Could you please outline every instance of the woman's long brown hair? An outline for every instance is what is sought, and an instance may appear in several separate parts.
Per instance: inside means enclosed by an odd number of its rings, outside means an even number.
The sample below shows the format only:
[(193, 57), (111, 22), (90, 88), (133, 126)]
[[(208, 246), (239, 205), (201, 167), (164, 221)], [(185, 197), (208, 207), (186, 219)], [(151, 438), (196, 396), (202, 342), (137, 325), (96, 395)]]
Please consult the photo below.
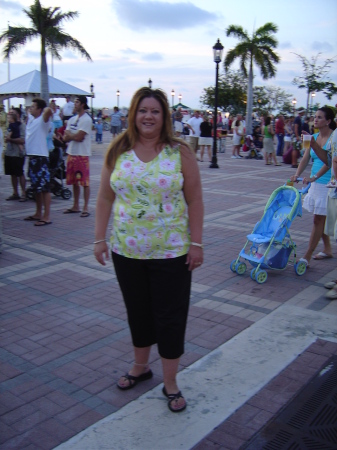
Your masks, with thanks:
[(173, 136), (172, 122), (169, 110), (168, 100), (165, 92), (160, 89), (152, 89), (147, 87), (143, 87), (136, 91), (131, 101), (128, 118), (128, 128), (111, 142), (107, 150), (105, 160), (105, 164), (108, 168), (113, 169), (117, 159), (121, 154), (132, 149), (135, 145), (138, 139), (138, 130), (135, 121), (140, 102), (145, 98), (154, 98), (159, 102), (162, 108), (163, 116), (163, 126), (159, 137), (158, 144), (167, 144), (173, 146), (179, 144), (184, 144), (185, 148), (187, 146), (186, 142), (178, 138)]

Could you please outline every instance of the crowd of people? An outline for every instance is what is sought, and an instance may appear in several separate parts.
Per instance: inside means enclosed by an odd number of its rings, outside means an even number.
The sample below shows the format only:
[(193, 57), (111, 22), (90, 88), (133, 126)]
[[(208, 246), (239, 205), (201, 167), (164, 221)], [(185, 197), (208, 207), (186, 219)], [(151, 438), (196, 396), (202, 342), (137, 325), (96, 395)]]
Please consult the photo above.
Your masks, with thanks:
[[(61, 109), (53, 99), (48, 106), (43, 99), (37, 97), (33, 99), (29, 108), (25, 112), (22, 107), (11, 108), (6, 115), (2, 106), (0, 111), (1, 127), (0, 141), (6, 145), (3, 154), (5, 175), (11, 176), (12, 193), (6, 200), (23, 202), (27, 201), (26, 178), (24, 171), (26, 156), (28, 160), (28, 176), (36, 204), (36, 212), (23, 220), (34, 222), (34, 226), (44, 226), (52, 224), (50, 216), (51, 192), (52, 185), (51, 174), (51, 163), (56, 153), (56, 158), (63, 158), (63, 152), (67, 154), (66, 173), (66, 183), (73, 186), (73, 196), (74, 202), (72, 207), (64, 211), (65, 214), (74, 213), (79, 213), (81, 218), (90, 216), (88, 209), (90, 192), (89, 183), (89, 158), (91, 154), (91, 141), (92, 119), (87, 112), (89, 108), (85, 96), (80, 95), (72, 102), (70, 96), (66, 96), (66, 104)], [(84, 204), (82, 209), (79, 205), (80, 186), (83, 187)]]

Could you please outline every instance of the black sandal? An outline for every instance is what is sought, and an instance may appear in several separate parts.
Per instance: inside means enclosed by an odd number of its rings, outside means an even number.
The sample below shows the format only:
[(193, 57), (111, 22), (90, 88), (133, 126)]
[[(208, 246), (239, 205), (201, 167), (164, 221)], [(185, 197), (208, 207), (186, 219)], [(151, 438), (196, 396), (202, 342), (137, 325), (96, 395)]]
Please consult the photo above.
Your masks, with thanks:
[(176, 400), (180, 399), (181, 398), (185, 399), (184, 398), (180, 390), (177, 394), (168, 394), (166, 390), (165, 385), (162, 390), (163, 394), (169, 399), (168, 404), (168, 408), (173, 412), (180, 412), (186, 409), (187, 404), (185, 400), (185, 404), (181, 407), (177, 409), (175, 409), (172, 407), (172, 403)]
[(117, 387), (121, 390), (127, 390), (132, 388), (136, 386), (138, 382), (144, 381), (149, 379), (153, 377), (153, 374), (151, 370), (148, 371), (142, 374), (137, 377), (133, 376), (128, 373), (122, 376), (125, 378), (129, 381), (129, 384), (125, 386), (122, 386), (117, 383)]

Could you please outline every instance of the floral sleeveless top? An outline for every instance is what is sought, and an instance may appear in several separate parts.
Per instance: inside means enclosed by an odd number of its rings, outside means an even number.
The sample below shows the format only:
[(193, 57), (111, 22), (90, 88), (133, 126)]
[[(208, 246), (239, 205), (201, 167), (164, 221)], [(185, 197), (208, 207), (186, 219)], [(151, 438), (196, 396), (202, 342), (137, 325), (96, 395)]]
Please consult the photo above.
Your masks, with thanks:
[(136, 259), (159, 259), (174, 258), (187, 254), (190, 243), (187, 208), (182, 189), (184, 180), (181, 169), (181, 157), (179, 149), (166, 146), (152, 161), (145, 163), (141, 161), (133, 150), (125, 152), (118, 158), (110, 179), (110, 184), (116, 196), (113, 206), (114, 215), (111, 242), (112, 251), (123, 256)]

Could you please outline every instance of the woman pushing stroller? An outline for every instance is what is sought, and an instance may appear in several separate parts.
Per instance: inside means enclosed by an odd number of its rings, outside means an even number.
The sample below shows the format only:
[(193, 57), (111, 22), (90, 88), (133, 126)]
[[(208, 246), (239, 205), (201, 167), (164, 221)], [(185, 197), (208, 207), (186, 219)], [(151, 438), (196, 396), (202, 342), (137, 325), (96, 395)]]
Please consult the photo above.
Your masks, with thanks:
[[(311, 174), (309, 178), (304, 178), (303, 183), (312, 183), (307, 195), (304, 200), (303, 207), (310, 212), (314, 212), (313, 225), (308, 248), (304, 256), (301, 260), (308, 266), (311, 258), (321, 238), (324, 246), (323, 251), (314, 256), (313, 259), (319, 260), (328, 258), (332, 258), (332, 251), (329, 236), (324, 233), (324, 228), (327, 211), (327, 202), (328, 190), (325, 185), (330, 181), (331, 175), (331, 169), (319, 159), (313, 150), (309, 148), (305, 152), (295, 174), (291, 177), (291, 181), (297, 181), (297, 179), (306, 168), (311, 158), (313, 159)], [(323, 107), (316, 111), (314, 123), (315, 127), (320, 131), (312, 136), (321, 148), (327, 151), (331, 145), (330, 141), (333, 131), (336, 127), (334, 120), (334, 114), (331, 108)]]

